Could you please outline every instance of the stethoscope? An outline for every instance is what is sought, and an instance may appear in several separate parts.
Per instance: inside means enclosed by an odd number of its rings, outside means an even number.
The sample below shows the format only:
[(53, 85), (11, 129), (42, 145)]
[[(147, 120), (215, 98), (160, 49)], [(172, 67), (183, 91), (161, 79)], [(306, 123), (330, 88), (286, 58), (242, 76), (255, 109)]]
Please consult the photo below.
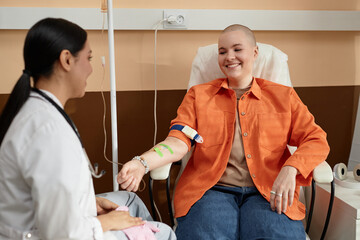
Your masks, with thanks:
[[(88, 157), (84, 147), (79, 133), (74, 123), (73, 122), (63, 109), (52, 99), (45, 93), (40, 90), (36, 88), (32, 88), (33, 91), (37, 93), (43, 97), (55, 107), (62, 115), (72, 128), (77, 136), (80, 142), (85, 156), (88, 162), (89, 168), (93, 177), (98, 178), (102, 177), (106, 172), (107, 171), (103, 170), (98, 175), (98, 165), (96, 162), (93, 167)], [(95, 166), (95, 170), (94, 168)]]

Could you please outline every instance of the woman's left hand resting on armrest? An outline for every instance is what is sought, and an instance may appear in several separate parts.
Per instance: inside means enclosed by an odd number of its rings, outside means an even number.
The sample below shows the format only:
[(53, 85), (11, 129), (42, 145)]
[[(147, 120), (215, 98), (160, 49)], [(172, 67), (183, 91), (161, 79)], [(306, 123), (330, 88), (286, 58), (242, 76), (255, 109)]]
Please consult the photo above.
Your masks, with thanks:
[[(148, 166), (150, 171), (154, 169), (179, 160), (188, 152), (188, 147), (186, 143), (181, 140), (177, 138), (171, 137), (167, 137), (164, 141), (156, 145), (163, 144), (171, 147), (172, 153), (168, 149), (164, 149), (160, 152), (162, 152), (163, 156), (161, 156), (151, 148), (150, 150), (142, 154), (140, 157), (145, 160)], [(138, 160), (134, 159), (124, 164), (117, 177), (117, 181), (122, 186), (120, 187), (128, 191), (132, 191), (136, 192), (139, 188), (140, 182), (145, 173), (145, 168), (143, 164)]]

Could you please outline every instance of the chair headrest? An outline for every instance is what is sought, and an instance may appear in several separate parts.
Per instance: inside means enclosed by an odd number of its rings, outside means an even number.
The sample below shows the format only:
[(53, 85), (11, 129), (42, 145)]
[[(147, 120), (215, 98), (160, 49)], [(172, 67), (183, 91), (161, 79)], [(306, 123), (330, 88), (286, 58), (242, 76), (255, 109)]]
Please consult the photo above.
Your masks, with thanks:
[[(280, 50), (273, 46), (261, 43), (257, 43), (259, 49), (259, 53), (253, 68), (253, 77), (261, 78), (288, 86), (292, 86), (290, 79), (289, 71), (287, 62), (288, 56)], [(222, 72), (218, 64), (218, 45), (216, 44), (206, 46), (198, 48), (197, 54), (193, 60), (192, 67), (188, 89), (195, 85), (208, 82), (218, 78), (224, 78), (225, 76)]]

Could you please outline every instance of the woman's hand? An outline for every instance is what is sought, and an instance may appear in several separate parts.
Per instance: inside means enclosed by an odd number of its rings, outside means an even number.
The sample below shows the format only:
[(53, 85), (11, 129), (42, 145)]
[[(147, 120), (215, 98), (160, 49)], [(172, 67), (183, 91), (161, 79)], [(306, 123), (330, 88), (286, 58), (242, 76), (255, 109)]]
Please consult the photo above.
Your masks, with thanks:
[(107, 199), (99, 197), (96, 197), (96, 201), (97, 213), (99, 215), (105, 214), (116, 209), (118, 207), (119, 207), (118, 205), (114, 203)]
[(296, 176), (298, 171), (295, 167), (289, 166), (284, 166), (279, 173), (273, 185), (270, 197), (270, 201), (271, 209), (279, 214), (282, 212), (286, 212), (287, 206), (291, 206), (293, 202), (295, 189), (296, 185)]
[(145, 168), (139, 160), (132, 160), (124, 164), (117, 177), (117, 181), (122, 186), (120, 187), (128, 191), (132, 191), (135, 192), (138, 190), (141, 180), (145, 173)]
[(101, 224), (104, 232), (106, 231), (113, 230), (122, 230), (131, 227), (145, 224), (145, 222), (139, 217), (134, 217), (130, 216), (129, 212), (125, 211), (111, 211), (111, 212), (101, 215), (97, 217)]

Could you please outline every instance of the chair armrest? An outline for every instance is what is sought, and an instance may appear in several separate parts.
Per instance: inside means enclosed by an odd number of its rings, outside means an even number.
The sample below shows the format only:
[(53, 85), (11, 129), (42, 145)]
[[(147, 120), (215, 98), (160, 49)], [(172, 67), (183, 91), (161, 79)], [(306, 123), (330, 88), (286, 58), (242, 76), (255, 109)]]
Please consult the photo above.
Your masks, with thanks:
[(306, 226), (306, 233), (310, 232), (309, 231), (315, 200), (315, 192), (316, 184), (314, 183), (330, 183), (331, 187), (331, 191), (328, 210), (322, 234), (320, 240), (324, 239), (327, 231), (331, 215), (334, 200), (335, 186), (333, 179), (334, 179), (333, 173), (331, 168), (327, 162), (325, 161), (324, 161), (318, 165), (313, 171), (312, 190), (310, 207)]
[(313, 179), (314, 179), (316, 183), (331, 183), (333, 180), (333, 173), (331, 168), (327, 162), (325, 161), (324, 161), (318, 165), (313, 171)]
[(168, 178), (169, 176), (169, 174), (172, 163), (170, 163), (155, 169), (154, 168), (151, 172), (150, 170), (150, 175), (153, 180), (164, 180)]
[(172, 162), (161, 167), (154, 169), (150, 171), (149, 184), (149, 193), (152, 212), (152, 216), (155, 221), (157, 220), (156, 213), (158, 213), (160, 220), (161, 223), (162, 221), (160, 214), (157, 209), (155, 205), (153, 194), (153, 180), (166, 180), (166, 193), (170, 218), (173, 227), (174, 225), (174, 219), (173, 215), (172, 210), (170, 195), (170, 169), (172, 165)]

